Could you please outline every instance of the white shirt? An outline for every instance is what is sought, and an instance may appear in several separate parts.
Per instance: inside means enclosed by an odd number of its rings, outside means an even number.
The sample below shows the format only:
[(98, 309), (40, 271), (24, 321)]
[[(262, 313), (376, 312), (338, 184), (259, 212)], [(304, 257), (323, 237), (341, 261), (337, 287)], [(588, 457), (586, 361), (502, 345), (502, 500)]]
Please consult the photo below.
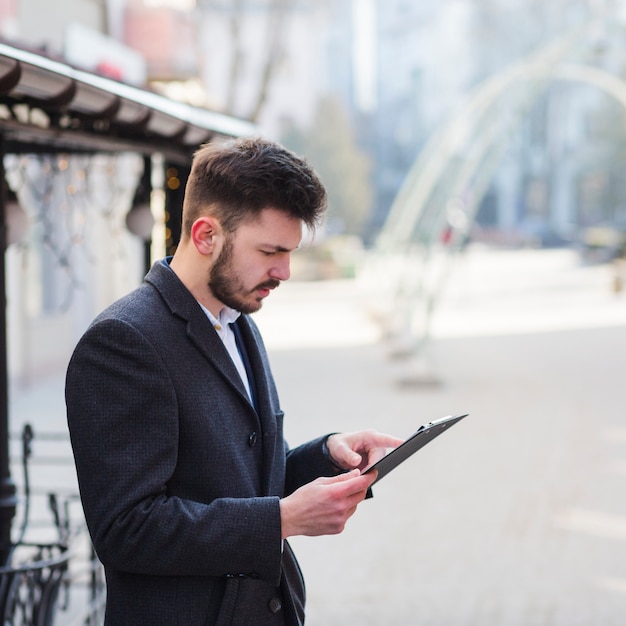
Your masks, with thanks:
[(245, 367), (239, 351), (236, 344), (235, 336), (230, 324), (235, 322), (241, 314), (239, 311), (226, 306), (222, 308), (217, 319), (203, 304), (199, 303), (202, 309), (205, 313), (222, 341), (231, 357), (248, 393), (248, 397), (252, 400), (250, 385)]

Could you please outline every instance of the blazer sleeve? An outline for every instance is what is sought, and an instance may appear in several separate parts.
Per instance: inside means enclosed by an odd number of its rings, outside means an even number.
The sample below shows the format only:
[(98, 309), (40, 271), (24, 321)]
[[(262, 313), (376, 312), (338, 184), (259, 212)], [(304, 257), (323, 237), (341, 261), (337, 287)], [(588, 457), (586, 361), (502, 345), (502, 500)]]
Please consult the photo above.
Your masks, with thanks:
[(345, 471), (340, 469), (331, 459), (326, 446), (326, 441), (331, 434), (327, 434), (288, 451), (286, 463), (285, 495), (288, 495), (301, 486), (310, 482), (321, 476), (334, 476)]
[(66, 381), (67, 416), (85, 516), (96, 551), (104, 564), (122, 571), (147, 574), (219, 576), (244, 573), (278, 584), (280, 576), (281, 544), (279, 497), (219, 498), (207, 503), (168, 494), (168, 482), (178, 463), (178, 399), (167, 368), (158, 350), (132, 325), (116, 319), (105, 319), (95, 323), (81, 339), (69, 364)]

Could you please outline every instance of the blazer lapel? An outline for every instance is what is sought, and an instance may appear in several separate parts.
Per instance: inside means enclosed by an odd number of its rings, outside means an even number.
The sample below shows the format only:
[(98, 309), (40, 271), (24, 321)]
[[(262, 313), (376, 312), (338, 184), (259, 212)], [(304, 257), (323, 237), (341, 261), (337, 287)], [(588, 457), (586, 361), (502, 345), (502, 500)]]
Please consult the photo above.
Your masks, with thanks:
[(166, 260), (155, 262), (145, 280), (157, 289), (173, 314), (187, 321), (187, 336), (194, 345), (223, 377), (242, 397), (254, 411), (243, 382), (226, 348), (204, 312), (195, 299), (168, 265)]
[[(282, 429), (282, 413), (276, 414), (277, 409), (270, 396), (270, 390), (273, 386), (269, 365), (260, 338), (256, 338), (252, 323), (247, 315), (241, 315), (236, 322), (241, 332), (241, 337), (245, 345), (256, 386), (256, 407), (262, 429), (263, 455), (265, 467), (277, 468), (276, 462), (278, 458), (282, 458), (284, 463), (284, 451), (276, 448), (284, 445)], [(284, 479), (282, 472), (269, 471), (264, 473), (264, 494), (282, 493), (282, 488), (273, 483), (279, 476), (281, 481)]]
[(235, 342), (247, 376), (249, 389), (253, 406), (257, 407), (258, 397), (258, 392), (256, 386), (256, 378), (249, 358), (248, 351), (239, 326), (237, 323), (231, 323), (230, 326), (235, 338)]
[(250, 399), (246, 390), (243, 382), (225, 346), (203, 311), (198, 305), (198, 310), (202, 319), (193, 318), (188, 320), (187, 331), (188, 336), (198, 349), (251, 406)]
[(235, 324), (238, 328), (240, 339), (243, 343), (247, 359), (250, 368), (256, 395), (256, 404), (259, 414), (266, 415), (270, 409), (270, 400), (268, 396), (267, 366), (262, 359), (257, 341), (253, 334), (250, 322), (246, 315), (242, 314), (238, 319)]

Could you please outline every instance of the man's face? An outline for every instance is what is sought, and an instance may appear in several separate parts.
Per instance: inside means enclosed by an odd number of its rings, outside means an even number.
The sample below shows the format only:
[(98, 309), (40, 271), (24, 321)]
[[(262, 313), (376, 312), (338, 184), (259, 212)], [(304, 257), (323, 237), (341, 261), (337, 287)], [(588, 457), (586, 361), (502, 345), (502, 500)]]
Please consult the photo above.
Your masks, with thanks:
[(224, 304), (243, 313), (252, 313), (260, 309), (264, 298), (283, 281), (289, 278), (290, 253), (300, 244), (302, 236), (302, 226), (301, 221), (275, 209), (264, 209), (256, 220), (241, 223), (234, 233), (225, 235), (225, 240), (219, 255), (210, 271), (208, 285), (214, 297)]

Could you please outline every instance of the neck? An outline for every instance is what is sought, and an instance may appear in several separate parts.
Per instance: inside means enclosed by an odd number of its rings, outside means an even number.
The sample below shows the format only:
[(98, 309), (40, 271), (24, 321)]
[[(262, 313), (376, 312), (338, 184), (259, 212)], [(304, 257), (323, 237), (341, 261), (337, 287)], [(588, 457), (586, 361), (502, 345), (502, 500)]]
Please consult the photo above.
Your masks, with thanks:
[(217, 318), (225, 305), (220, 301), (214, 297), (208, 285), (208, 279), (210, 267), (202, 263), (195, 259), (188, 259), (190, 253), (183, 248), (179, 247), (171, 261), (170, 266), (177, 276), (192, 295), (199, 302), (204, 306)]

